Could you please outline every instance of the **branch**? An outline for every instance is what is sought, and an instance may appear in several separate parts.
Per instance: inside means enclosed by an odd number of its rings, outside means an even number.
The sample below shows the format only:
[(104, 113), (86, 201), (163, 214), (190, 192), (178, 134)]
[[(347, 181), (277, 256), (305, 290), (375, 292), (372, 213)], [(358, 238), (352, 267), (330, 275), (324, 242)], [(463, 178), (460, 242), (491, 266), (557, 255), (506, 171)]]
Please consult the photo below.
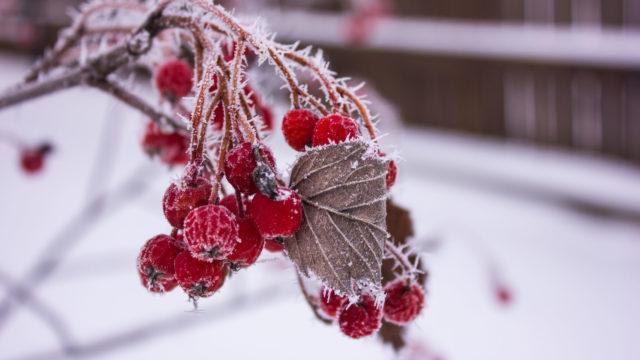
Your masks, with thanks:
[(176, 129), (188, 130), (181, 122), (173, 117), (164, 113), (160, 110), (148, 103), (143, 99), (130, 91), (116, 82), (106, 79), (90, 79), (88, 84), (112, 95), (124, 103), (138, 110), (149, 117), (153, 121), (161, 123), (163, 122), (170, 125)]

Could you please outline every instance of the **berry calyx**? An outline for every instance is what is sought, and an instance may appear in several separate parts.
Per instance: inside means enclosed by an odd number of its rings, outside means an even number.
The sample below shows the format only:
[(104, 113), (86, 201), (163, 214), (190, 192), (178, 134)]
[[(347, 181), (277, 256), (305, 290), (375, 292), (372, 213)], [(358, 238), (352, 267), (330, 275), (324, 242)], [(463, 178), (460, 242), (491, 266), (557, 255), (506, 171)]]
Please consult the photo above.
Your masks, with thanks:
[(177, 284), (175, 277), (174, 261), (181, 250), (174, 239), (166, 235), (157, 235), (147, 241), (142, 248), (137, 261), (137, 268), (143, 286), (151, 292), (160, 293), (171, 291)]
[(22, 169), (25, 173), (29, 175), (33, 175), (39, 173), (43, 169), (45, 161), (46, 156), (52, 152), (53, 148), (51, 144), (47, 143), (44, 143), (36, 147), (31, 148), (31, 147), (22, 149), (20, 155), (20, 164)]
[(320, 297), (319, 306), (323, 313), (328, 317), (332, 319), (336, 317), (338, 311), (345, 303), (348, 299), (346, 297), (338, 295), (332, 289), (323, 288), (320, 293)]
[[(225, 174), (230, 184), (239, 192), (250, 195), (259, 191), (254, 181), (253, 173), (256, 168), (257, 164), (256, 158), (253, 152), (252, 143), (245, 142), (232, 149), (225, 161)], [(263, 144), (259, 144), (259, 150), (262, 157), (273, 170), (275, 167), (275, 160), (270, 150)]]
[(158, 155), (162, 162), (170, 166), (185, 164), (189, 159), (188, 155), (189, 139), (181, 133), (175, 132), (164, 133), (153, 121), (148, 121), (142, 141), (143, 150), (150, 156)]
[(161, 94), (165, 97), (173, 101), (183, 97), (189, 94), (193, 86), (193, 73), (191, 67), (184, 61), (176, 59), (176, 60), (167, 61), (159, 67), (156, 73), (155, 78), (156, 85)]
[(338, 323), (341, 330), (344, 334), (352, 338), (357, 339), (374, 334), (381, 327), (382, 311), (375, 305), (375, 299), (370, 295), (364, 294), (357, 303), (353, 304), (346, 302), (340, 308), (338, 316)]
[(288, 188), (281, 187), (277, 189), (277, 195), (273, 200), (261, 193), (256, 194), (249, 205), (249, 212), (261, 235), (266, 238), (287, 237), (292, 236), (299, 229), (302, 219), (302, 202), (298, 194), (294, 191)]
[(238, 230), (240, 242), (235, 247), (231, 253), (227, 258), (228, 261), (233, 263), (237, 267), (247, 267), (255, 263), (264, 248), (264, 239), (257, 230), (253, 222), (250, 218), (238, 218)]
[(163, 211), (168, 222), (175, 228), (182, 229), (184, 224), (184, 221), (190, 211), (207, 203), (210, 195), (212, 186), (207, 179), (201, 177), (196, 179), (193, 183), (185, 182), (185, 184), (180, 185), (173, 183), (166, 189), (163, 199)]
[(312, 144), (314, 147), (324, 145), (331, 143), (339, 143), (353, 139), (356, 139), (360, 134), (357, 123), (352, 119), (346, 116), (339, 114), (333, 114), (325, 117), (318, 121), (315, 127), (312, 140)]
[(303, 151), (307, 145), (311, 145), (315, 127), (319, 119), (314, 113), (306, 109), (294, 109), (287, 112), (283, 119), (282, 125), (282, 129), (286, 142), (294, 149), (298, 151)]
[(192, 298), (206, 297), (210, 296), (222, 286), (228, 273), (228, 267), (221, 261), (215, 261), (211, 262), (199, 260), (195, 258), (187, 251), (183, 251), (176, 256), (175, 261), (175, 275), (177, 282), (184, 291)]
[(203, 261), (224, 260), (231, 254), (238, 243), (238, 225), (235, 217), (229, 210), (222, 206), (209, 204), (197, 208), (189, 212), (184, 222), (184, 238), (187, 245), (193, 256)]
[(265, 249), (270, 252), (276, 253), (277, 252), (282, 252), (284, 249), (284, 245), (274, 239), (269, 239), (265, 240)]
[(421, 312), (424, 306), (424, 302), (425, 298), (423, 289), (416, 284), (408, 284), (406, 280), (401, 279), (388, 284), (385, 288), (386, 297), (383, 311), (385, 320), (398, 325), (404, 325), (414, 320)]

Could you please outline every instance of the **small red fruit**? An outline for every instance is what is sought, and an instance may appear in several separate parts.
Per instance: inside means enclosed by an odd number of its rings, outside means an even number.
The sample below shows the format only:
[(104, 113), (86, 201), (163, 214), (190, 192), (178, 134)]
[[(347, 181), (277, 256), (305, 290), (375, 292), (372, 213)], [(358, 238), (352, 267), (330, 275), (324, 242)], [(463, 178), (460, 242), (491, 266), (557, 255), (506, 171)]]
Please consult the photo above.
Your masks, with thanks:
[(295, 109), (290, 111), (284, 116), (282, 124), (282, 130), (286, 141), (292, 148), (298, 151), (304, 151), (306, 145), (311, 145), (313, 135), (316, 124), (319, 120), (315, 114), (309, 110), (305, 109)]
[(268, 239), (266, 240), (265, 241), (265, 249), (269, 251), (270, 252), (274, 252), (274, 253), (278, 252), (282, 252), (284, 249), (284, 245), (278, 242), (273, 239)]
[(266, 238), (285, 237), (291, 236), (297, 231), (301, 224), (303, 212), (301, 199), (296, 192), (288, 188), (281, 187), (277, 189), (277, 196), (274, 201), (261, 193), (256, 194), (249, 205), (249, 212), (261, 235)]
[[(256, 193), (258, 190), (254, 182), (253, 176), (253, 172), (257, 165), (256, 159), (254, 155), (251, 143), (245, 142), (232, 149), (225, 162), (225, 174), (230, 184), (239, 192), (249, 195)], [(259, 144), (260, 153), (264, 159), (268, 162), (271, 168), (275, 168), (275, 160), (270, 150), (264, 144)]]
[(323, 288), (320, 293), (320, 298), (319, 305), (324, 314), (331, 318), (335, 318), (338, 311), (345, 303), (348, 299), (346, 297), (338, 295), (331, 289)]
[(187, 251), (183, 251), (175, 258), (175, 273), (176, 279), (181, 288), (191, 297), (195, 298), (202, 297), (206, 297), (210, 296), (223, 285), (229, 268), (221, 261), (215, 261), (211, 262), (199, 260), (195, 258)]
[(250, 218), (238, 218), (239, 236), (240, 242), (235, 247), (231, 254), (227, 258), (227, 260), (241, 267), (247, 267), (255, 263), (264, 248), (264, 239), (257, 230), (253, 222)]
[(238, 243), (238, 225), (234, 215), (229, 210), (222, 206), (210, 204), (199, 207), (191, 211), (187, 216), (184, 222), (184, 236), (186, 244), (194, 257), (204, 261), (225, 260), (228, 255), (232, 253), (235, 247)]
[(497, 285), (494, 291), (495, 293), (495, 297), (499, 304), (503, 306), (507, 306), (511, 304), (513, 300), (513, 295), (510, 289), (503, 285)]
[(384, 307), (384, 317), (386, 321), (399, 325), (404, 325), (414, 320), (421, 312), (424, 306), (424, 302), (425, 298), (423, 289), (416, 284), (407, 284), (406, 280), (401, 279), (388, 284), (385, 288), (386, 297)]
[(339, 143), (357, 138), (360, 134), (358, 126), (354, 120), (346, 116), (339, 114), (333, 114), (325, 117), (318, 121), (315, 127), (312, 142), (312, 146), (319, 146), (331, 143)]
[(160, 66), (156, 73), (155, 77), (156, 85), (162, 95), (172, 100), (175, 100), (183, 97), (189, 94), (193, 86), (193, 73), (191, 67), (185, 62), (177, 59), (166, 62)]
[(142, 146), (145, 152), (151, 156), (158, 155), (162, 162), (170, 166), (185, 164), (189, 159), (188, 155), (189, 139), (181, 133), (175, 132), (164, 133), (153, 121), (149, 121), (145, 129), (145, 133), (142, 140)]
[(173, 227), (181, 229), (184, 224), (184, 220), (192, 209), (207, 204), (211, 191), (212, 186), (207, 179), (200, 177), (194, 183), (179, 185), (172, 183), (167, 189), (163, 198), (163, 210), (166, 218)]
[(137, 261), (137, 268), (143, 285), (151, 292), (158, 293), (162, 293), (170, 291), (177, 285), (175, 277), (174, 261), (181, 250), (174, 239), (166, 235), (157, 235), (146, 242), (142, 248)]
[(33, 148), (25, 148), (21, 150), (20, 159), (20, 164), (22, 169), (25, 173), (29, 175), (33, 175), (38, 173), (44, 168), (45, 159), (48, 154), (52, 152), (53, 148), (50, 144), (45, 143)]
[(344, 334), (352, 338), (356, 339), (374, 334), (381, 327), (382, 310), (376, 307), (375, 300), (371, 295), (362, 295), (358, 303), (352, 304), (345, 302), (341, 307), (338, 316), (338, 323), (341, 330)]

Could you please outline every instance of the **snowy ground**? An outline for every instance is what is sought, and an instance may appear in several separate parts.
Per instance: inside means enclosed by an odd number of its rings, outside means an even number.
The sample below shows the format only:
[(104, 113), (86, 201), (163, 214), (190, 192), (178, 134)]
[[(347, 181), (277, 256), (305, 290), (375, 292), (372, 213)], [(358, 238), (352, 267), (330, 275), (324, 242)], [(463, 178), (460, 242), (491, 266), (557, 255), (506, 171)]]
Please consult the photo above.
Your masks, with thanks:
[[(431, 273), (427, 310), (412, 328), (410, 337), (452, 360), (481, 359), (640, 359), (640, 280), (640, 171), (630, 166), (588, 157), (414, 129), (396, 130), (386, 141), (396, 143), (403, 159), (393, 198), (413, 211), (418, 240), (437, 238), (443, 244), (436, 252), (424, 254)], [(163, 297), (150, 295), (140, 286), (133, 266), (139, 247), (150, 236), (167, 230), (160, 208), (161, 193), (175, 175), (153, 164), (141, 179), (150, 181), (149, 191), (135, 193), (120, 209), (106, 204), (108, 215), (87, 229), (56, 271), (39, 285), (34, 295), (64, 321), (68, 341), (79, 346), (76, 355), (108, 359), (226, 358), (239, 359), (391, 359), (393, 354), (374, 339), (352, 341), (314, 319), (298, 290), (292, 269), (272, 255), (263, 256), (264, 261), (230, 280), (219, 294), (201, 302), (201, 309), (195, 313), (179, 290)], [(93, 90), (73, 90), (0, 113), (0, 129), (31, 140), (52, 139), (58, 148), (42, 177), (26, 178), (17, 168), (15, 151), (1, 144), (0, 235), (2, 242), (0, 274), (15, 280), (23, 278), (39, 258), (62, 249), (46, 246), (95, 194), (115, 187), (147, 161), (137, 145), (142, 129), (141, 117)], [(31, 307), (20, 307), (0, 329), (0, 359), (31, 358), (64, 358), (59, 338)], [(493, 299), (486, 264), (489, 258), (499, 267), (501, 276), (516, 292), (513, 307), (499, 307)], [(0, 85), (5, 86), (20, 78), (25, 60), (2, 56), (0, 60)], [(282, 160), (278, 166), (285, 168), (293, 158), (278, 133), (270, 141)], [(105, 140), (113, 156), (97, 153)]]

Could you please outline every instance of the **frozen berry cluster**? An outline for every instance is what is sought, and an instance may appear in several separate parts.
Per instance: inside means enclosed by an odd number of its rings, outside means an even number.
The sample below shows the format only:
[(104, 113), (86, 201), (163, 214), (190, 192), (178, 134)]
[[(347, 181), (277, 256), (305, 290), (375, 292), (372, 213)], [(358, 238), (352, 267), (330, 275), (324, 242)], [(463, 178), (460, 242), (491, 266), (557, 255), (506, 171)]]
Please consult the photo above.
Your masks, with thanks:
[[(335, 143), (335, 144), (356, 139), (360, 137), (360, 131), (358, 125), (355, 120), (345, 115), (337, 113), (331, 114), (320, 118), (314, 113), (307, 109), (294, 109), (286, 113), (282, 122), (282, 130), (286, 141), (294, 150), (303, 151), (309, 146), (315, 147)], [(394, 160), (390, 160), (386, 180), (388, 190), (395, 184), (397, 174), (397, 167)], [(383, 152), (379, 154), (383, 157), (386, 156)]]
[(374, 296), (370, 294), (363, 294), (354, 302), (350, 302), (347, 297), (336, 294), (332, 289), (323, 288), (317, 298), (317, 304), (321, 314), (328, 319), (337, 323), (342, 333), (349, 337), (356, 339), (375, 334), (382, 325), (383, 320), (394, 324), (403, 326), (409, 324), (419, 316), (425, 304), (425, 297), (424, 290), (416, 282), (406, 279), (398, 279), (386, 285), (384, 289), (385, 299), (382, 304), (378, 304)]

